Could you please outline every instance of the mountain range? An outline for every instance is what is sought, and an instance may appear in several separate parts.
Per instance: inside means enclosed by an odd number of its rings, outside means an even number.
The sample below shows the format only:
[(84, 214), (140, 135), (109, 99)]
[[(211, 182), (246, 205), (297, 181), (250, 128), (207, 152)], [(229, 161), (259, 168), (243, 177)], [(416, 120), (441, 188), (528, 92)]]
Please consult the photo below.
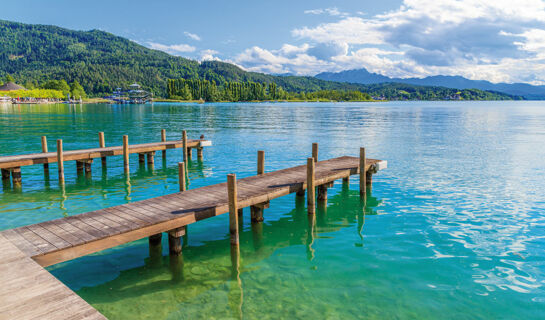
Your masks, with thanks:
[(494, 83), (482, 80), (472, 80), (459, 76), (445, 76), (441, 75), (422, 78), (392, 78), (379, 74), (370, 72), (364, 68), (360, 69), (350, 70), (334, 73), (326, 72), (315, 75), (316, 78), (324, 80), (351, 83), (367, 84), (390, 83), (400, 83), (424, 86), (440, 86), (449, 88), (466, 89), (476, 89), (506, 93), (510, 95), (522, 96), (526, 99), (545, 99), (545, 86), (535, 86), (523, 83)]

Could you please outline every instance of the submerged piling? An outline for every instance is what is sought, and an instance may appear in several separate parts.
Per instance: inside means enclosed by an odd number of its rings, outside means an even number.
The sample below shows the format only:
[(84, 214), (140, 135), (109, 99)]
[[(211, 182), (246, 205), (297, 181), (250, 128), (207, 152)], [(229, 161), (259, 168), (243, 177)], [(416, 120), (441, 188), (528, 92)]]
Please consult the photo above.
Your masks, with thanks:
[(360, 156), (359, 171), (360, 181), (359, 185), (360, 189), (360, 195), (363, 195), (362, 196), (366, 194), (366, 161), (365, 148), (361, 147), (360, 150)]
[(129, 164), (129, 146), (128, 135), (123, 135), (123, 151), (124, 167), (124, 171), (127, 175), (130, 171)]
[(57, 156), (58, 170), (59, 182), (60, 184), (64, 184), (65, 179), (64, 178), (64, 172), (63, 153), (63, 144), (62, 139), (58, 139), (57, 142)]
[[(42, 153), (47, 153), (48, 151), (47, 141), (47, 137), (46, 136), (42, 136), (41, 139)], [(47, 176), (49, 173), (49, 165), (47, 162), (43, 164), (44, 172), (45, 175)]]
[(314, 214), (315, 212), (315, 161), (313, 157), (307, 159), (307, 206), (308, 214)]
[(229, 222), (230, 240), (231, 246), (239, 247), (239, 233), (238, 214), (237, 193), (236, 174), (229, 174), (227, 177), (228, 197), (229, 203)]
[[(101, 148), (105, 148), (105, 141), (104, 132), (99, 132), (99, 147)], [(106, 157), (101, 157), (102, 165), (104, 167), (106, 166), (107, 162)]]

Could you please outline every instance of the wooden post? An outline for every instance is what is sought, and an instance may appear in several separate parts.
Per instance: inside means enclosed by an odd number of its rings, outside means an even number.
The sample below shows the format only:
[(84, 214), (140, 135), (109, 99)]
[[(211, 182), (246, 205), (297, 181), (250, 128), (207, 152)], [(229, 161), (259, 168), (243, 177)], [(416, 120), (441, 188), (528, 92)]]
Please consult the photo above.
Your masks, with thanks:
[(308, 158), (307, 161), (307, 206), (308, 214), (314, 214), (315, 212), (315, 167), (314, 158)]
[(365, 148), (361, 147), (363, 148), (360, 148), (360, 162), (359, 166), (360, 172), (360, 184), (359, 182), (360, 190), (360, 195), (364, 195), (366, 192), (366, 169), (365, 171), (366, 161)]
[[(167, 130), (163, 129), (161, 131), (161, 140), (162, 142), (166, 142), (166, 131)], [(162, 157), (163, 159), (166, 158), (166, 150), (163, 150), (162, 153)]]
[(187, 139), (187, 134), (186, 130), (183, 130), (182, 134), (183, 148), (183, 160), (186, 164), (188, 160), (188, 156)]
[(88, 159), (90, 160), (84, 161), (85, 171), (86, 174), (90, 174), (92, 170), (92, 167), (93, 159)]
[(304, 197), (305, 195), (305, 190), (302, 188), (296, 192), (296, 196), (299, 197)]
[(342, 179), (343, 184), (349, 184), (350, 180), (350, 176), (348, 176)]
[(373, 174), (370, 169), (366, 173), (366, 186), (370, 188), (372, 187), (372, 178)]
[(124, 167), (124, 171), (127, 175), (130, 171), (129, 166), (129, 146), (128, 135), (123, 135), (123, 151)]
[(326, 185), (321, 185), (316, 189), (318, 189), (317, 196), (318, 202), (323, 204), (327, 202), (327, 191), (328, 189)]
[[(105, 141), (104, 132), (99, 132), (99, 147), (101, 148), (105, 148)], [(105, 167), (107, 162), (106, 159), (106, 157), (102, 157), (101, 159), (102, 161), (102, 166)]]
[(144, 165), (145, 163), (145, 158), (146, 154), (142, 153), (139, 153), (138, 156), (139, 161), (139, 165)]
[(169, 231), (169, 251), (170, 255), (180, 255), (182, 251), (182, 245), (181, 241), (182, 237), (186, 234), (186, 227), (184, 226), (179, 228), (177, 228)]
[(84, 166), (84, 162), (82, 161), (76, 160), (76, 166), (77, 174), (78, 176), (82, 174), (83, 174)]
[(186, 190), (186, 186), (185, 169), (185, 164), (184, 162), (180, 162), (178, 163), (179, 171), (179, 188), (180, 192), (182, 192)]
[(229, 204), (229, 222), (230, 238), (230, 242), (232, 246), (239, 246), (239, 235), (238, 214), (237, 193), (236, 174), (229, 174), (227, 177), (228, 194)]
[(3, 182), (7, 182), (9, 183), (10, 181), (11, 173), (9, 169), (1, 169), (2, 177)]
[(257, 174), (260, 175), (264, 174), (265, 170), (265, 152), (261, 150), (259, 151), (258, 151), (257, 170)]
[(197, 155), (198, 161), (202, 161), (203, 159), (203, 147), (198, 147), (197, 150)]
[(161, 266), (162, 262), (162, 233), (159, 233), (148, 237), (150, 262), (151, 267), (155, 268)]
[(57, 156), (58, 170), (59, 182), (60, 184), (64, 184), (64, 173), (63, 154), (63, 146), (62, 139), (58, 139), (57, 142)]
[(314, 162), (318, 162), (318, 143), (313, 143), (312, 146), (312, 157), (314, 158)]
[[(42, 151), (43, 153), (47, 153), (48, 151), (47, 140), (46, 136), (42, 136), (41, 139)], [(49, 165), (48, 163), (44, 163), (43, 166), (44, 170), (44, 174), (46, 174), (47, 176), (49, 169)]]
[(187, 148), (188, 160), (191, 160), (192, 158), (192, 148)]
[(145, 155), (147, 156), (147, 161), (148, 169), (153, 168), (154, 164), (154, 156), (155, 152), (149, 152)]
[(263, 222), (264, 218), (263, 216), (264, 210), (265, 208), (269, 208), (270, 202), (268, 201), (263, 203), (262, 203), (251, 206), (250, 205), (251, 215), (251, 221), (252, 223), (256, 223)]
[(12, 182), (14, 186), (18, 186), (21, 185), (22, 179), (21, 175), (21, 171), (20, 167), (13, 167), (15, 168), (11, 168), (11, 170)]

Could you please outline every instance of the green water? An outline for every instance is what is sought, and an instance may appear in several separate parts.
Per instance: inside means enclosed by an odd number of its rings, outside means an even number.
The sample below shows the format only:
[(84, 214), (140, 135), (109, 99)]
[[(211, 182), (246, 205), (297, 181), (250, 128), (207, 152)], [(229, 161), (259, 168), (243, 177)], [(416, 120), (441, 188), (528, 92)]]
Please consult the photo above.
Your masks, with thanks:
[[(314, 220), (307, 217), (305, 202), (292, 195), (272, 201), (262, 225), (252, 227), (247, 210), (242, 223), (239, 271), (232, 267), (228, 235), (228, 221), (225, 215), (191, 225), (181, 259), (170, 259), (165, 236), (161, 252), (150, 251), (145, 239), (47, 268), (52, 273), (110, 319), (226, 319), (283, 318), (340, 319), (351, 318), (382, 319), (545, 319), (545, 202), (542, 194), (545, 186), (545, 102), (418, 102), (410, 103), (282, 104), (160, 104), (137, 106), (86, 105), (0, 106), (0, 153), (4, 155), (41, 151), (39, 136), (48, 135), (50, 150), (55, 150), (55, 139), (63, 138), (65, 150), (98, 146), (97, 131), (105, 131), (107, 145), (120, 145), (122, 134), (129, 134), (131, 143), (160, 141), (160, 129), (167, 129), (167, 139), (179, 139), (184, 128), (192, 139), (203, 134), (215, 144), (205, 150), (203, 163), (194, 160), (189, 167), (190, 189), (225, 181), (227, 173), (235, 172), (239, 178), (255, 174), (256, 150), (265, 149), (267, 171), (304, 164), (314, 142), (320, 143), (320, 159), (357, 154), (360, 146), (365, 146), (369, 157), (388, 160), (389, 168), (374, 176), (373, 191), (365, 203), (360, 200), (355, 177), (348, 186), (338, 182), (330, 189), (327, 207), (320, 207)], [(171, 193), (177, 190), (177, 163), (182, 157), (180, 150), (170, 150), (165, 160), (158, 153), (153, 169), (139, 168), (136, 155), (131, 156), (131, 173), (128, 181), (123, 175), (121, 157), (109, 158), (106, 171), (95, 160), (91, 177), (77, 177), (74, 163), (65, 163), (66, 185), (64, 192), (57, 184), (56, 165), (51, 165), (51, 178), (45, 181), (42, 166), (24, 167), (22, 188), (5, 185), (0, 196), (0, 230)]]

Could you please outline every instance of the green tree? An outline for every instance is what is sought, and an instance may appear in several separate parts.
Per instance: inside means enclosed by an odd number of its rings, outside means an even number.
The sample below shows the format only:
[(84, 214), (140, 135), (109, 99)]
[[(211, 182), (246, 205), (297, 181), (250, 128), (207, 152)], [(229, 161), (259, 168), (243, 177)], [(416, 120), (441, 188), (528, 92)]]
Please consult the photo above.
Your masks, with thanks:
[(10, 74), (7, 74), (5, 77), (5, 81), (6, 83), (13, 82), (14, 84), (15, 80)]
[(83, 87), (80, 84), (77, 80), (73, 82), (72, 82), (70, 86), (70, 89), (71, 97), (75, 99), (80, 99), (86, 98), (86, 94)]
[(42, 87), (44, 89), (48, 89), (61, 91), (65, 96), (69, 94), (71, 90), (70, 87), (66, 81), (67, 80), (50, 80), (43, 84)]

